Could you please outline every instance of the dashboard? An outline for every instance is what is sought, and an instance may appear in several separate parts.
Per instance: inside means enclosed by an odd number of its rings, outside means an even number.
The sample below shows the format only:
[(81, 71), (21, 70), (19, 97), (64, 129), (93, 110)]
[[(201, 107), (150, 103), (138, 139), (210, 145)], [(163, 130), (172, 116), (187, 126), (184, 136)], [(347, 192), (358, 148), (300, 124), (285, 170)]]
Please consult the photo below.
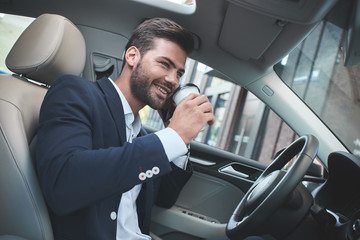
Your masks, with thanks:
[(358, 158), (351, 154), (344, 152), (332, 152), (328, 158), (328, 178), (326, 182), (314, 192), (315, 204), (325, 209), (332, 217), (332, 227), (327, 230), (332, 235), (331, 239), (360, 239), (360, 161)]

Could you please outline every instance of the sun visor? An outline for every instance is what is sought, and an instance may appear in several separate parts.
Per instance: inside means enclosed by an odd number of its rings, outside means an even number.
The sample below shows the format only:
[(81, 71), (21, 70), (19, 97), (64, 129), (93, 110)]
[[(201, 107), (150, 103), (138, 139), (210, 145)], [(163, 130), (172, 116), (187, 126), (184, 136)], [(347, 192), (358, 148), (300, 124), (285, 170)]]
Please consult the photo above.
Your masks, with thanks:
[(257, 12), (264, 15), (290, 22), (300, 24), (312, 24), (321, 20), (329, 11), (333, 7), (337, 0), (227, 0), (232, 4)]
[(281, 33), (288, 23), (306, 26), (307, 25), (312, 25), (321, 20), (336, 2), (336, 0), (246, 0), (228, 0), (229, 3), (223, 24), (218, 43), (221, 48), (235, 57), (242, 60), (247, 60), (251, 59), (256, 60), (261, 59), (262, 55), (269, 49), (274, 41)]
[(232, 4), (229, 4), (219, 40), (219, 46), (224, 50), (236, 57), (243, 60), (254, 59), (259, 59), (266, 50), (281, 32), (285, 23), (274, 18), (260, 14)]

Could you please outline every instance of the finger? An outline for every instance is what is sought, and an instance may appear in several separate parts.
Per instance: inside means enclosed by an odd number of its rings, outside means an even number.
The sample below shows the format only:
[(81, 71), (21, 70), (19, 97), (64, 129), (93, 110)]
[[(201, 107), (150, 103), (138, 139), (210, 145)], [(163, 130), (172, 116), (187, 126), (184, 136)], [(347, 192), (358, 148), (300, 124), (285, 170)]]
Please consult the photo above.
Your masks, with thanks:
[[(180, 102), (178, 105), (184, 105), (184, 103), (190, 104), (188, 106), (194, 105), (195, 104), (191, 101), (194, 99), (198, 96), (200, 95), (193, 93), (190, 94), (182, 100)], [(176, 103), (173, 104), (176, 106)]]
[(213, 108), (211, 103), (209, 102), (206, 102), (202, 103), (202, 104), (198, 106), (200, 111), (206, 113), (213, 113)]
[(201, 96), (195, 93), (190, 93), (186, 98), (185, 97), (183, 101), (189, 101), (194, 99), (198, 97), (199, 96)]
[(215, 123), (215, 118), (213, 114), (211, 113), (203, 113), (202, 118), (202, 122), (203, 120), (204, 124), (206, 123), (211, 126), (212, 125)]
[(192, 99), (192, 100), (194, 104), (199, 106), (200, 105), (205, 103), (208, 102), (210, 103), (207, 96), (205, 95), (196, 95), (198, 96)]
[(212, 119), (208, 121), (208, 125), (212, 126), (215, 122), (215, 118), (212, 118)]

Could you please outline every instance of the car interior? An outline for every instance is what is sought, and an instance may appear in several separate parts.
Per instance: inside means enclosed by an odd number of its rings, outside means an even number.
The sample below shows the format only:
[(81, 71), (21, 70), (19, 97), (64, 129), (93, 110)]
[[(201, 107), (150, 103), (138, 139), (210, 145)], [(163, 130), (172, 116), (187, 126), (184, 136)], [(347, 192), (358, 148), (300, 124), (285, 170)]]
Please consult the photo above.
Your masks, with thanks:
[[(50, 240), (54, 238), (47, 206), (40, 189), (34, 164), (39, 113), (43, 98), (54, 80), (67, 73), (80, 76), (94, 82), (104, 75), (114, 80), (121, 71), (125, 46), (134, 28), (145, 19), (156, 17), (166, 17), (174, 20), (191, 31), (195, 41), (195, 49), (188, 57), (209, 67), (208, 75), (223, 79), (250, 92), (281, 118), (292, 130), (292, 138), (284, 145), (279, 144), (265, 163), (247, 155), (241, 155), (197, 141), (191, 142), (190, 157), (194, 170), (193, 176), (182, 190), (174, 206), (168, 209), (155, 206), (152, 213), (151, 236), (154, 240), (242, 239), (251, 236), (261, 236), (264, 240), (285, 239), (289, 240), (306, 239), (360, 239), (360, 195), (357, 190), (360, 186), (360, 153), (356, 149), (360, 140), (351, 138), (353, 149), (320, 116), (279, 77), (279, 62), (298, 46), (325, 21), (346, 31), (343, 65), (354, 66), (360, 62), (358, 51), (359, 44), (360, 2), (356, 0), (216, 0), (186, 0), (179, 4), (174, 1), (156, 0), (104, 0), (49, 1), (35, 0), (0, 0), (0, 12), (6, 15), (26, 16), (32, 19), (6, 55), (5, 63), (9, 72), (0, 73), (0, 240)], [(341, 122), (340, 126), (349, 125), (348, 133), (360, 137), (359, 121), (360, 117), (359, 102), (360, 76), (354, 73), (353, 89), (355, 110), (350, 110), (353, 114), (348, 120)], [(158, 129), (144, 124), (149, 133)], [(0, 33), (5, 20), (6, 16), (0, 19)], [(230, 139), (235, 136), (226, 135), (225, 129), (222, 137)], [(228, 102), (229, 106), (236, 106), (237, 102)], [(232, 128), (231, 124), (224, 124), (224, 128)], [(260, 147), (255, 140), (254, 148)]]

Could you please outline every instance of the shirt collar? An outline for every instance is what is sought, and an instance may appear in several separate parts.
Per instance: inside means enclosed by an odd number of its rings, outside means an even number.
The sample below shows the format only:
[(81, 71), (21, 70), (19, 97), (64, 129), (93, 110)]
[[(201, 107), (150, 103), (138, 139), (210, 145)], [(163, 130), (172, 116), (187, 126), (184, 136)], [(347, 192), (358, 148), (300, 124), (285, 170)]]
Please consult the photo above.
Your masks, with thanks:
[(112, 83), (116, 90), (121, 100), (124, 111), (125, 118), (125, 122), (127, 127), (131, 127), (131, 124), (134, 131), (135, 135), (138, 135), (140, 131), (141, 127), (141, 120), (139, 116), (139, 114), (138, 113), (136, 118), (135, 118), (130, 106), (128, 102), (123, 94), (119, 88), (114, 82), (113, 80), (109, 78), (109, 81)]

